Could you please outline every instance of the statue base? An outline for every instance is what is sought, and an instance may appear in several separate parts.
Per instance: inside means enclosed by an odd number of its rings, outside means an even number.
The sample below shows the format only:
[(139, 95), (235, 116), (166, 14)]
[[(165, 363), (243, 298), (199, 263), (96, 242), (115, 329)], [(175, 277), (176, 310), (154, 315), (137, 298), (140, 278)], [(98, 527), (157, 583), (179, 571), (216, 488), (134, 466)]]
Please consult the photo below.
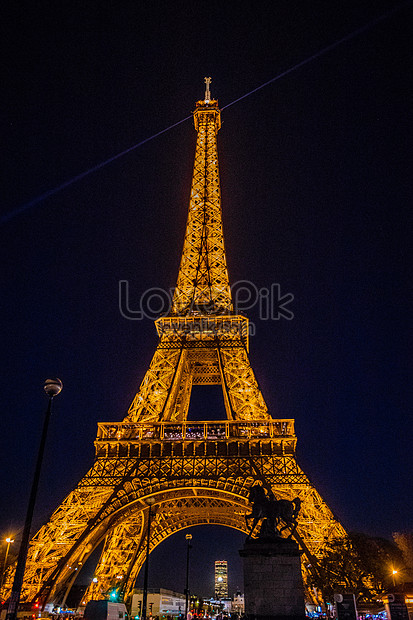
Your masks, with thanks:
[(300, 561), (301, 552), (296, 542), (290, 539), (261, 539), (248, 540), (239, 552), (243, 559), (245, 603), (245, 614), (249, 620), (305, 620), (305, 611), (304, 592)]

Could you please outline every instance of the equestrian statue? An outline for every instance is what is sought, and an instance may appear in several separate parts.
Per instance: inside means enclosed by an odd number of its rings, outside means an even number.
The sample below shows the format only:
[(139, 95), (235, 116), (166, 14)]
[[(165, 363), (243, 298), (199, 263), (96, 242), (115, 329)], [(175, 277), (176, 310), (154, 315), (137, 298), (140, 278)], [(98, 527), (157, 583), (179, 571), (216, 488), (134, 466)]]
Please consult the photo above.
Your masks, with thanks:
[(260, 483), (256, 482), (250, 489), (249, 500), (252, 505), (252, 513), (245, 515), (247, 528), (249, 526), (249, 522), (252, 518), (252, 524), (248, 532), (247, 541), (250, 540), (252, 534), (256, 526), (261, 519), (263, 520), (258, 536), (259, 539), (271, 539), (280, 538), (283, 531), (288, 528), (290, 531), (288, 538), (292, 538), (297, 526), (297, 519), (301, 505), (301, 500), (297, 497), (291, 501), (283, 499), (277, 500), (271, 490), (266, 491)]

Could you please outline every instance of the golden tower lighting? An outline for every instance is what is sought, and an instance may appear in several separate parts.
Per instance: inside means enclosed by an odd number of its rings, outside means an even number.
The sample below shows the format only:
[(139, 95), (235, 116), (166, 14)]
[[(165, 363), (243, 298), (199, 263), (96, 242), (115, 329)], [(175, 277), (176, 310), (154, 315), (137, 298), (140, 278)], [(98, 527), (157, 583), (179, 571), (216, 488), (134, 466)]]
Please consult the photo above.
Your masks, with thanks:
[[(218, 524), (246, 532), (245, 514), (250, 512), (249, 489), (258, 480), (272, 489), (276, 497), (291, 500), (298, 495), (302, 504), (296, 535), (303, 551), (303, 569), (315, 561), (328, 539), (346, 533), (297, 463), (295, 456), (296, 438), (293, 419), (273, 419), (266, 405), (249, 360), (248, 319), (234, 312), (227, 268), (221, 213), (221, 198), (218, 162), (217, 135), (221, 125), (221, 116), (217, 101), (210, 96), (210, 81), (207, 77), (205, 98), (197, 102), (193, 115), (197, 138), (188, 214), (181, 261), (170, 313), (155, 322), (159, 340), (151, 362), (123, 422), (99, 423), (95, 444), (96, 458), (91, 468), (31, 540), (23, 585), (22, 600), (36, 600), (63, 605), (81, 567), (98, 545), (104, 544), (95, 573), (97, 581), (91, 583), (83, 600), (103, 597), (115, 588), (126, 600), (149, 551), (178, 530), (201, 524)], [(195, 422), (187, 421), (192, 386), (216, 384), (222, 387), (226, 414), (226, 420)], [(7, 598), (12, 582), (12, 569), (7, 572), (2, 594)], [(150, 529), (148, 521), (148, 500), (152, 503)]]

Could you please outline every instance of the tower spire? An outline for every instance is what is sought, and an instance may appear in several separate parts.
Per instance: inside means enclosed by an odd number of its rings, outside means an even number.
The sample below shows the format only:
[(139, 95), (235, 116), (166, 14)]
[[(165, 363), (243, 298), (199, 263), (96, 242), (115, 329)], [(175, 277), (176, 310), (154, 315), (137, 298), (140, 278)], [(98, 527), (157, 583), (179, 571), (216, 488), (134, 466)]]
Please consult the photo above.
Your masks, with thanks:
[(194, 311), (210, 314), (232, 314), (232, 302), (225, 253), (222, 223), (220, 182), (219, 177), (217, 142), (216, 136), (221, 124), (218, 100), (211, 99), (210, 90), (211, 77), (204, 78), (206, 86), (205, 99), (197, 102), (194, 114), (194, 123), (197, 134), (197, 140), (187, 223), (181, 262), (170, 315), (187, 315)]
[(209, 87), (211, 82), (212, 82), (212, 78), (210, 77), (206, 77), (205, 76), (204, 81), (206, 85), (205, 96), (205, 103), (209, 103), (211, 96)]

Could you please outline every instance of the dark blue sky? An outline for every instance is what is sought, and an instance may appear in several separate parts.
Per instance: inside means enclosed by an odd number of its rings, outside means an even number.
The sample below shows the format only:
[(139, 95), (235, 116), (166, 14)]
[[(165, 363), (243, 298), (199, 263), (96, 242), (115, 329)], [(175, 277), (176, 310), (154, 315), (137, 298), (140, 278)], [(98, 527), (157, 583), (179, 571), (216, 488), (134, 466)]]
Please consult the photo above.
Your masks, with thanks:
[[(294, 293), (294, 320), (260, 321), (256, 307), (247, 313), (257, 328), (250, 344), (251, 360), (273, 417), (296, 418), (298, 461), (345, 528), (389, 537), (392, 531), (412, 529), (411, 395), (407, 371), (412, 130), (411, 99), (408, 83), (411, 72), (412, 3), (393, 13), (394, 2), (128, 2), (89, 4), (83, 7), (64, 2), (40, 12), (37, 6), (12, 3), (4, 12), (2, 40), (6, 42), (2, 105), (3, 153), (2, 214), (9, 213), (37, 196), (189, 115), (203, 91), (203, 76), (212, 75), (212, 93), (222, 107), (381, 15), (390, 14), (360, 35), (223, 111), (218, 135), (225, 239), (231, 282), (245, 278), (261, 289), (279, 283), (282, 294)], [(118, 280), (129, 280), (133, 305), (150, 286), (168, 289), (175, 284), (182, 247), (196, 136), (189, 120), (0, 226), (2, 297), (1, 312), (3, 355), (1, 382), (2, 425), (0, 534), (5, 536), (22, 526), (46, 401), (41, 392), (45, 377), (58, 375), (65, 388), (55, 403), (35, 520), (40, 525), (92, 464), (97, 421), (121, 421), (150, 362), (157, 340), (152, 321), (128, 321), (118, 312)], [(231, 588), (239, 586), (238, 537), (218, 529), (216, 546), (200, 527), (197, 588), (206, 588), (203, 566), (212, 566), (213, 559), (235, 558)], [(181, 532), (154, 553), (153, 584), (182, 589), (182, 576), (160, 573), (183, 545)]]

